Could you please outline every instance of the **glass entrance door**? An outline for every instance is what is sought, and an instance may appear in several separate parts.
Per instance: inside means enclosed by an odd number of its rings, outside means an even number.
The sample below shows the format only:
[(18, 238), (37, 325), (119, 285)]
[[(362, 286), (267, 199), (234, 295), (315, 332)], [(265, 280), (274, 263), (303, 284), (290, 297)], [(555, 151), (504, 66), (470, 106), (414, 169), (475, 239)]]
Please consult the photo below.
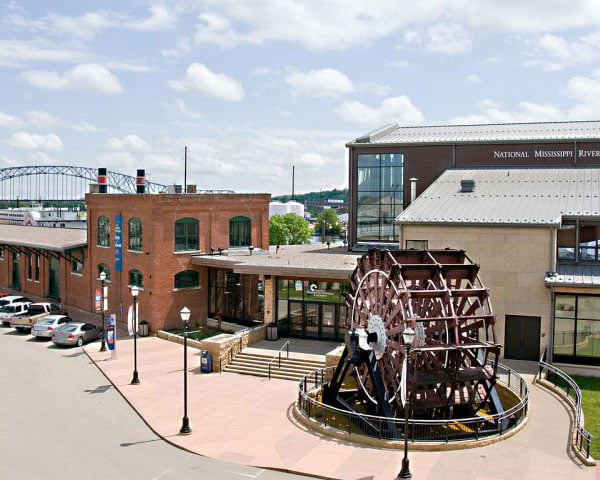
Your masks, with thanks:
[(335, 313), (336, 304), (322, 304), (321, 329), (321, 333), (320, 338), (324, 339), (333, 340), (336, 338), (335, 323), (336, 316)]
[(290, 331), (290, 335), (297, 336), (304, 336), (303, 319), (304, 318), (303, 311), (303, 302), (297, 301), (290, 301), (289, 304)]
[(320, 321), (319, 309), (320, 305), (318, 303), (314, 303), (306, 302), (305, 305), (306, 310), (305, 321), (306, 328), (305, 329), (305, 336), (308, 338), (319, 338), (319, 319)]

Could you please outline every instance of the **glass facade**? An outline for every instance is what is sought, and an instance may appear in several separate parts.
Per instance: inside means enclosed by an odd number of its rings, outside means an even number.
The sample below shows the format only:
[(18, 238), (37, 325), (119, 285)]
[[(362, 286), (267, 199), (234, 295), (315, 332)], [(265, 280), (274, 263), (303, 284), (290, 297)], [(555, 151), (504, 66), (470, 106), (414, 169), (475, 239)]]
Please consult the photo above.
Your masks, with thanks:
[(600, 262), (600, 224), (596, 224), (587, 222), (576, 221), (572, 224), (566, 223), (557, 231), (557, 261), (567, 263), (577, 262), (581, 263)]
[(345, 304), (345, 295), (349, 289), (349, 284), (341, 282), (336, 282), (290, 279), (278, 279), (276, 289), (276, 315), (278, 327), (281, 333), (296, 337), (311, 338), (326, 340), (343, 340), (346, 329), (345, 324), (347, 313), (347, 308)]
[(398, 153), (385, 153), (383, 154), (361, 154), (357, 156), (357, 229), (356, 238), (357, 242), (398, 242), (398, 231), (394, 221), (403, 209), (403, 155)]
[(217, 318), (234, 323), (251, 326), (262, 322), (264, 303), (264, 287), (263, 282), (258, 281), (258, 275), (237, 274), (229, 271), (214, 269), (209, 269), (209, 317)]
[(555, 294), (555, 301), (553, 355), (553, 361), (566, 363), (600, 365), (600, 296), (584, 295), (575, 295)]

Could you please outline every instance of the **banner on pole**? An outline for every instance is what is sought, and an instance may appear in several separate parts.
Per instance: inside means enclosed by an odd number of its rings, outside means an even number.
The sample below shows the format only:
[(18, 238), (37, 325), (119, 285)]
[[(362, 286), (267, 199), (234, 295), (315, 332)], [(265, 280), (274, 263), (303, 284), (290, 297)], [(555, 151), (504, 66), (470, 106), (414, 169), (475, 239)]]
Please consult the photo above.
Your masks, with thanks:
[(101, 312), (103, 308), (102, 292), (102, 288), (97, 288), (95, 292), (95, 308), (97, 312)]
[(103, 309), (104, 311), (108, 311), (108, 286), (104, 286), (103, 295), (102, 294), (103, 302)]
[(115, 271), (122, 272), (122, 216), (118, 214), (115, 218), (115, 234), (114, 238), (115, 246)]
[(139, 319), (139, 304), (136, 303), (136, 325), (134, 327), (133, 312), (133, 305), (130, 305), (128, 309), (128, 319), (127, 323), (128, 327), (128, 332), (130, 336), (134, 334), (134, 329), (135, 327), (135, 333), (136, 332), (138, 331)]

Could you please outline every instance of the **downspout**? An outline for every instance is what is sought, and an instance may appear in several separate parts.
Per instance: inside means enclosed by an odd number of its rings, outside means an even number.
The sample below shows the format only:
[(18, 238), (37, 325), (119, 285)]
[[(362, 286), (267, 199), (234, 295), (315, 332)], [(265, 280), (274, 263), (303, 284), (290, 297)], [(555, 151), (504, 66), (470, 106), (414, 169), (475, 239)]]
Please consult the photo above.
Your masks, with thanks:
[(556, 272), (556, 267), (557, 245), (557, 234), (558, 228), (552, 227), (550, 230), (550, 255), (549, 262), (550, 260), (548, 271), (552, 272)]

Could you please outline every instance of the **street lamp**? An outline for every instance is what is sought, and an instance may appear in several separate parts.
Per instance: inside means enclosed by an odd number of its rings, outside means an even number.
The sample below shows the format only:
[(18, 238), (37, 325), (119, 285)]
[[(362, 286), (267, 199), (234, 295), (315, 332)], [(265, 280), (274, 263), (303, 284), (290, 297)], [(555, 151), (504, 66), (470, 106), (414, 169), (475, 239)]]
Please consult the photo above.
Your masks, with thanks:
[(105, 271), (103, 269), (98, 276), (101, 281), (102, 299), (101, 309), (102, 323), (102, 337), (101, 342), (100, 353), (106, 351), (105, 334), (105, 315), (104, 310), (105, 294), (104, 296), (105, 281), (107, 276)]
[(135, 285), (131, 288), (131, 292), (133, 299), (133, 319), (134, 341), (134, 365), (133, 376), (131, 382), (132, 385), (136, 385), (140, 383), (138, 375), (137, 366), (137, 299), (139, 292), (139, 288)]
[(405, 407), (404, 443), (404, 457), (402, 461), (402, 466), (397, 478), (402, 479), (413, 478), (409, 468), (408, 449), (408, 417), (409, 411), (408, 407), (409, 399), (409, 388), (408, 375), (409, 369), (410, 351), (416, 335), (414, 330), (409, 326), (403, 330), (402, 334), (404, 345), (406, 349), (406, 357), (407, 367), (405, 372), (407, 377), (404, 383), (406, 387), (404, 407)]
[(184, 324), (184, 367), (183, 371), (184, 373), (184, 415), (182, 421), (182, 426), (180, 430), (180, 434), (187, 435), (192, 433), (189, 423), (189, 419), (187, 413), (187, 343), (188, 330), (189, 326), (190, 312), (189, 308), (185, 307), (180, 310), (181, 319)]

